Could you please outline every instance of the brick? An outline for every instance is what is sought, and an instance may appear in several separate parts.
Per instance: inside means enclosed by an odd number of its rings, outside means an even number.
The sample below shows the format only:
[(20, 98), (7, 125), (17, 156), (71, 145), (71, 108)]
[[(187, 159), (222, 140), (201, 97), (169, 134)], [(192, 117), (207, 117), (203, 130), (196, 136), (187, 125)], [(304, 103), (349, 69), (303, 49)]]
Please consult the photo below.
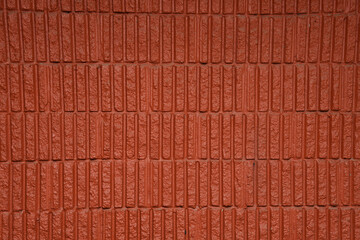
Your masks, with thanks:
[(255, 111), (256, 105), (256, 94), (257, 90), (256, 85), (258, 78), (258, 70), (256, 66), (257, 65), (250, 65), (249, 69), (247, 70), (247, 74), (246, 78), (247, 82), (246, 81), (247, 87), (246, 89), (247, 93), (247, 109), (250, 113), (251, 112)]
[(235, 159), (239, 159), (243, 158), (244, 154), (244, 130), (243, 132), (244, 117), (241, 115), (235, 115), (234, 118), (234, 131), (233, 135), (234, 143), (233, 141), (234, 149), (234, 155)]
[(255, 157), (255, 139), (256, 135), (255, 128), (255, 119), (254, 115), (247, 115), (245, 119), (246, 119), (245, 127), (246, 131), (245, 134), (246, 137), (244, 142), (246, 143), (245, 149), (246, 153), (246, 159), (254, 159)]
[(197, 199), (196, 190), (197, 187), (196, 182), (196, 166), (195, 162), (188, 162), (186, 168), (187, 190), (186, 188), (187, 195), (186, 204), (191, 207), (195, 207)]
[(64, 147), (65, 159), (74, 159), (74, 145), (75, 141), (74, 132), (74, 117), (72, 114), (68, 113), (66, 114), (64, 114), (64, 120), (63, 127), (64, 131), (63, 135), (64, 141)]
[(256, 166), (255, 162), (249, 161), (248, 161), (244, 163), (244, 167), (245, 183), (245, 202), (246, 206), (253, 206), (254, 204), (254, 180), (255, 182), (254, 170)]
[(353, 89), (354, 89), (355, 69), (351, 66), (345, 66), (343, 70), (343, 79), (344, 79), (342, 83), (342, 103), (341, 110), (346, 111), (351, 111), (353, 108), (353, 102), (354, 94)]
[(330, 116), (324, 114), (320, 114), (322, 115), (319, 115), (317, 120), (318, 122), (318, 145), (317, 150), (319, 159), (320, 158), (327, 158), (328, 156), (328, 151), (329, 145), (328, 141), (329, 137), (329, 126)]
[(220, 143), (220, 121), (219, 117), (210, 116), (210, 158), (213, 159), (219, 159), (220, 157), (221, 148)]
[(9, 185), (10, 187), (10, 181), (12, 181), (12, 179), (10, 179), (10, 165), (9, 165), (5, 163), (1, 163), (0, 165), (1, 173), (1, 183), (0, 187), (2, 190), (0, 197), (1, 197), (1, 202), (0, 209), (3, 211), (9, 211), (10, 205), (10, 190)]
[(162, 79), (161, 83), (162, 89), (160, 90), (161, 92), (162, 111), (166, 112), (171, 111), (172, 111), (173, 107), (173, 81), (174, 83), (173, 74), (173, 70), (175, 70), (171, 67), (163, 67), (161, 70), (162, 74), (161, 79)]
[(174, 57), (174, 61), (179, 63), (183, 63), (185, 59), (185, 35), (183, 31), (181, 30), (185, 28), (185, 18), (183, 17), (176, 17), (174, 22), (175, 28), (174, 37), (175, 35), (175, 39), (174, 46), (175, 44), (174, 51), (175, 49)]
[(209, 126), (208, 119), (210, 117), (206, 116), (200, 116), (198, 120), (199, 132), (199, 136), (198, 136), (200, 143), (199, 150), (199, 157), (202, 159), (207, 159), (209, 156), (209, 139), (208, 137), (209, 133), (208, 124)]
[(271, 69), (271, 107), (272, 111), (277, 112), (279, 112), (281, 107), (281, 81), (281, 67), (277, 65), (273, 65)]
[(10, 160), (9, 149), (10, 144), (8, 138), (9, 140), (8, 128), (9, 130), (9, 121), (10, 117), (5, 114), (0, 114), (0, 126), (1, 126), (0, 130), (0, 134), (5, 137), (1, 138), (0, 139), (0, 161), (2, 162)]
[[(355, 110), (358, 111), (360, 110), (360, 84), (357, 84), (355, 87)], [(356, 74), (357, 76), (355, 80), (357, 83), (359, 80), (360, 75), (359, 73), (360, 71), (358, 67), (356, 70)]]
[(214, 63), (218, 63), (221, 61), (222, 57), (222, 41), (223, 43), (222, 34), (222, 22), (223, 22), (221, 17), (219, 17), (215, 16), (211, 18), (211, 27), (212, 25), (211, 34), (212, 38), (211, 39), (211, 62)]
[(357, 20), (355, 16), (348, 16), (345, 21), (346, 21), (346, 36), (345, 51), (345, 55), (344, 60), (347, 62), (353, 62), (355, 58), (355, 52), (356, 32), (356, 24)]
[(208, 41), (209, 33), (209, 18), (206, 16), (202, 16), (198, 19), (200, 28), (199, 31), (200, 36), (199, 37), (199, 48), (200, 46), (199, 53), (199, 59), (201, 63), (207, 63), (210, 57), (208, 51), (209, 45)]
[(113, 189), (114, 199), (114, 206), (116, 207), (120, 207), (124, 206), (123, 200), (124, 192), (124, 165), (121, 161), (118, 161), (114, 162), (114, 168), (113, 172), (114, 176), (118, 176), (113, 180), (114, 191)]
[(326, 65), (320, 67), (320, 85), (319, 104), (319, 108), (321, 111), (325, 111), (329, 110), (329, 102), (330, 96), (329, 98), (330, 93), (329, 84), (330, 74), (330, 70), (328, 65)]
[(188, 52), (187, 56), (188, 62), (195, 62), (197, 59), (197, 46), (196, 48), (197, 42), (196, 34), (197, 18), (194, 16), (188, 16), (186, 19), (186, 23), (187, 27), (189, 30), (188, 37), (188, 41), (186, 41), (186, 43), (188, 47)]
[(303, 197), (305, 190), (304, 192), (303, 181), (303, 162), (301, 161), (295, 161), (293, 164), (292, 168), (293, 174), (294, 190), (293, 188), (294, 204), (295, 206), (299, 206), (303, 205), (304, 201), (304, 195)]
[(306, 134), (305, 139), (306, 137), (306, 143), (305, 147), (306, 147), (305, 157), (308, 158), (314, 158), (316, 153), (317, 148), (316, 147), (316, 133), (315, 131), (316, 127), (316, 123), (317, 115), (313, 114), (309, 114), (305, 116), (305, 128)]
[[(209, 181), (211, 174), (217, 169), (212, 170), (212, 166), (209, 165), (211, 164), (206, 162), (202, 162), (201, 161), (197, 167), (198, 181), (199, 186), (198, 193), (198, 205), (202, 207), (206, 206), (210, 203), (208, 202), (209, 198), (209, 194), (211, 196), (212, 191), (213, 191), (217, 191), (212, 189), (214, 188), (208, 189), (210, 188), (209, 183), (210, 185)], [(208, 191), (210, 190), (210, 194)], [(213, 180), (213, 178), (210, 179)]]
[(259, 114), (257, 120), (257, 125), (258, 123), (257, 130), (257, 135), (256, 133), (257, 139), (257, 157), (259, 160), (263, 160), (268, 158), (268, 154), (267, 145), (268, 145), (267, 138), (268, 140), (267, 134), (268, 130), (268, 126), (267, 121), (268, 123), (268, 119), (267, 115), (263, 114)]
[(267, 184), (268, 177), (267, 176), (267, 163), (264, 161), (259, 161), (258, 165), (257, 166), (257, 204), (260, 206), (266, 206), (267, 204), (267, 197), (268, 193)]
[(87, 140), (87, 116), (84, 114), (77, 114), (76, 117), (76, 155), (78, 159), (85, 159), (87, 156), (87, 148), (86, 144)]
[[(31, 165), (27, 165), (25, 170), (26, 180), (26, 209), (29, 211), (35, 211), (38, 205), (38, 200), (36, 194), (38, 189), (37, 189), (39, 185), (37, 175), (38, 177), (38, 174), (39, 168), (37, 164), (33, 164)], [(5, 174), (4, 179), (6, 182), (6, 173), (3, 174)], [(5, 207), (6, 205), (6, 201), (4, 205)]]
[(222, 158), (227, 160), (231, 158), (232, 154), (232, 148), (231, 139), (232, 141), (231, 135), (233, 127), (233, 123), (232, 116), (230, 115), (224, 115), (222, 119), (222, 140), (221, 138), (222, 146), (221, 144), (222, 150)]
[(125, 81), (126, 81), (125, 85), (126, 91), (126, 99), (127, 111), (133, 112), (131, 111), (136, 111), (137, 107), (137, 95), (136, 91), (137, 83), (137, 68), (133, 67), (126, 67), (126, 75)]
[(315, 203), (315, 175), (315, 160), (308, 160), (305, 162), (305, 166), (306, 180), (305, 179), (306, 187), (306, 197), (305, 201), (306, 205), (314, 205)]
[(21, 23), (22, 27), (23, 49), (23, 53), (24, 55), (23, 57), (25, 62), (30, 62), (34, 61), (34, 52), (33, 25), (34, 25), (33, 14), (24, 12), (22, 15), (22, 19)]
[(60, 45), (59, 20), (59, 15), (53, 13), (48, 15), (48, 24), (49, 30), (48, 34), (49, 44), (49, 58), (51, 62), (56, 62), (60, 61)]
[[(89, 43), (89, 57), (90, 61), (97, 61), (99, 57), (99, 53), (98, 38), (99, 34), (97, 30), (97, 28), (91, 27), (89, 26), (96, 26), (100, 23), (98, 23), (98, 19), (95, 14), (90, 14), (87, 19), (89, 27), (88, 28), (88, 32), (89, 40), (88, 45)], [(88, 1), (88, 9), (90, 5), (90, 1)], [(114, 39), (116, 39), (117, 34), (116, 36), (114, 33)], [(114, 26), (118, 26), (115, 24), (114, 22)]]
[[(308, 59), (306, 59), (310, 62), (314, 62), (318, 61), (319, 51), (320, 30), (321, 28), (320, 23), (321, 21), (319, 17), (317, 16), (313, 16), (315, 17), (310, 17), (310, 19), (308, 19), (309, 25), (309, 35), (308, 54)], [(303, 51), (302, 49), (300, 50), (299, 48), (299, 51)], [(301, 38), (300, 41), (302, 40)]]
[(3, 14), (0, 18), (0, 30), (2, 34), (1, 35), (0, 41), (1, 43), (1, 51), (0, 60), (1, 62), (5, 62), (6, 61), (8, 56), (7, 55), (7, 46), (6, 42), (7, 42), (5, 31), (6, 33), (6, 28), (5, 20), (6, 16), (4, 15)]
[(248, 61), (251, 63), (256, 63), (258, 60), (258, 54), (259, 34), (259, 19), (255, 17), (250, 17), (249, 20), (249, 40), (248, 38), (249, 44), (249, 56)]
[(160, 143), (160, 119), (159, 115), (152, 115), (150, 121), (150, 130), (151, 128), (150, 137), (150, 150), (151, 148), (150, 154), (150, 158), (153, 159), (159, 159), (160, 155), (159, 151)]
[[(224, 30), (225, 34), (224, 43), (224, 61), (227, 63), (232, 63), (234, 59), (234, 54), (235, 50), (233, 46), (234, 46), (235, 38), (235, 25), (236, 23), (234, 18), (230, 16), (226, 16), (224, 20)], [(229, 13), (233, 11), (233, 2), (229, 1), (225, 1), (224, 4), (224, 12), (228, 12)]]
[(184, 162), (179, 162), (175, 163), (175, 202), (176, 206), (184, 206), (186, 198), (185, 197), (185, 192), (186, 180), (185, 173), (187, 172), (186, 169), (186, 163)]
[(186, 68), (181, 66), (180, 67), (176, 67), (175, 74), (176, 74), (175, 81), (175, 105), (175, 109), (177, 112), (181, 112), (185, 110), (185, 86)]
[(344, 21), (345, 21), (343, 16), (336, 16), (338, 17), (334, 17), (334, 21), (333, 44), (333, 48), (334, 50), (332, 56), (332, 60), (335, 62), (341, 62), (343, 59), (343, 53), (344, 45), (343, 47), (344, 37)]
[(110, 208), (112, 205), (112, 186), (111, 188), (112, 182), (112, 166), (111, 162), (103, 162), (101, 166), (101, 177), (102, 175), (101, 182), (102, 186), (101, 187), (102, 198), (101, 203), (102, 201), (102, 207), (106, 209)]
[(10, 92), (10, 96), (11, 110), (17, 112), (21, 111), (22, 107), (22, 100), (21, 102), (22, 97), (21, 92), (22, 86), (20, 76), (20, 72), (22, 69), (18, 66), (14, 65), (10, 65), (8, 69), (9, 77)]
[(291, 162), (285, 161), (283, 161), (281, 165), (281, 178), (282, 180), (281, 185), (282, 193), (281, 191), (282, 200), (281, 198), (282, 205), (289, 206), (292, 204), (292, 196), (291, 187), (292, 183), (291, 178)]
[(88, 106), (87, 101), (86, 90), (88, 85), (87, 84), (86, 74), (85, 67), (83, 66), (78, 66), (74, 69), (75, 73), (76, 89), (76, 94), (75, 99), (76, 97), (76, 102), (77, 110), (81, 112), (86, 111)]
[[(268, 17), (261, 19), (261, 38), (260, 57), (260, 61), (261, 63), (265, 63), (269, 62), (270, 58), (270, 29), (271, 19)], [(266, 5), (266, 1), (262, 4)]]
[(73, 19), (73, 15), (69, 14), (62, 14), (61, 17), (61, 27), (62, 37), (63, 53), (62, 51), (63, 56), (63, 60), (66, 62), (71, 62), (73, 59), (73, 44), (72, 35)]
[(162, 130), (161, 128), (162, 134), (162, 146), (160, 147), (162, 150), (162, 158), (167, 160), (171, 160), (170, 159), (172, 155), (172, 145), (173, 119), (172, 115), (168, 114), (164, 114), (162, 118)]
[(289, 63), (293, 62), (293, 58), (294, 58), (293, 52), (295, 47), (293, 41), (293, 37), (295, 29), (295, 21), (293, 17), (290, 16), (285, 18), (285, 24), (284, 22), (285, 27), (284, 34), (284, 44), (283, 61), (287, 63)]
[(35, 106), (36, 98), (36, 90), (35, 92), (36, 86), (36, 82), (33, 80), (37, 77), (35, 77), (35, 70), (34, 66), (25, 66), (23, 69), (23, 73), (24, 101), (25, 102), (24, 106), (24, 110), (26, 111), (30, 111), (32, 112), (36, 110), (36, 104)]
[(8, 88), (9, 88), (6, 78), (7, 80), (7, 70), (6, 66), (1, 66), (0, 69), (0, 81), (2, 88), (0, 91), (0, 111), (3, 112), (7, 111), (9, 103), (8, 105), (8, 101), (9, 102), (7, 95), (8, 95)]
[[(221, 107), (221, 91), (222, 87), (221, 85), (222, 79), (221, 72), (221, 68), (217, 67), (213, 67), (209, 69), (211, 73), (206, 73), (205, 69), (204, 71), (204, 75), (201, 71), (201, 75), (200, 90), (201, 88), (200, 97), (201, 95), (200, 102), (200, 111), (207, 111), (209, 110), (213, 112), (219, 112)], [(207, 74), (211, 75), (210, 85), (208, 80), (207, 79)], [(210, 97), (208, 97), (209, 95), (210, 92)]]
[(63, 166), (63, 188), (64, 186), (63, 192), (63, 196), (64, 200), (63, 201), (63, 205), (64, 209), (71, 209), (74, 205), (74, 192), (75, 192), (73, 184), (72, 184), (74, 180), (74, 173), (75, 169), (74, 168), (74, 164), (71, 162), (65, 162)]
[(270, 124), (269, 122), (270, 136), (270, 141), (269, 146), (270, 144), (269, 150), (270, 152), (269, 153), (270, 159), (279, 159), (280, 157), (280, 117), (281, 116), (273, 114), (275, 115), (270, 115), (269, 118)]
[(236, 20), (236, 61), (237, 63), (241, 63), (246, 61), (246, 55), (247, 43), (246, 36), (247, 30), (247, 19), (244, 17), (237, 17)]
[(169, 207), (173, 205), (173, 180), (173, 176), (172, 178), (173, 172), (173, 164), (169, 162), (163, 162), (162, 165), (161, 173), (162, 181), (162, 206), (167, 207)]
[(18, 113), (19, 114), (12, 115), (10, 120), (11, 126), (11, 159), (14, 161), (19, 161), (23, 160), (24, 156), (24, 144), (23, 140), (24, 130), (24, 117), (22, 114)]
[(161, 50), (162, 56), (162, 61), (166, 63), (171, 62), (173, 58), (172, 40), (173, 30), (172, 28), (173, 24), (174, 21), (172, 17), (164, 15), (161, 19), (162, 27), (161, 32), (162, 30), (162, 52)]
[(268, 93), (269, 91), (269, 68), (267, 67), (262, 66), (260, 67), (259, 68), (259, 86), (258, 84), (259, 92), (258, 107), (258, 111), (263, 112), (268, 111), (268, 107), (269, 97)]
[(88, 191), (87, 184), (87, 180), (89, 169), (89, 164), (85, 162), (79, 162), (76, 166), (76, 171), (75, 169), (77, 181), (76, 192), (77, 190), (77, 196), (76, 203), (77, 207), (82, 208), (86, 208), (87, 206), (88, 199), (87, 197)]
[(62, 83), (61, 78), (61, 68), (55, 65), (56, 66), (52, 66), (50, 72), (50, 87), (51, 85), (50, 94), (50, 100), (51, 110), (54, 111), (59, 111), (62, 107), (62, 96), (61, 91), (62, 90), (61, 83)]
[(61, 149), (62, 149), (61, 137), (61, 133), (62, 123), (61, 125), (62, 119), (62, 115), (58, 113), (53, 113), (51, 116), (51, 128), (52, 126), (51, 133), (52, 136), (51, 141), (51, 148), (52, 146), (51, 153), (51, 158), (54, 160), (61, 160), (62, 158), (62, 153)]
[(108, 66), (102, 66), (101, 69), (101, 98), (102, 102), (101, 104), (101, 108), (103, 112), (108, 112), (112, 110), (112, 96), (111, 89), (113, 80), (111, 76), (112, 74), (112, 69)]
[(321, 36), (321, 61), (324, 62), (329, 62), (331, 58), (331, 44), (332, 38), (331, 34), (333, 22), (333, 18), (330, 16), (323, 16), (322, 19), (321, 24), (322, 22), (322, 29), (323, 33)]
[[(111, 44), (111, 33), (110, 20), (111, 22), (110, 16), (103, 15), (100, 19), (100, 33), (102, 37), (99, 42), (100, 48), (99, 57), (105, 62), (109, 62), (111, 57), (111, 50), (110, 52)], [(83, 49), (80, 48), (77, 53), (78, 61), (85, 61), (82, 59), (86, 59), (86, 49), (82, 48)], [(81, 26), (84, 25), (84, 19), (82, 19), (79, 15), (78, 23), (74, 22), (79, 26), (79, 29), (81, 29)], [(81, 30), (76, 33), (79, 37), (83, 35), (83, 33)], [(130, 28), (129, 32), (131, 35), (131, 27), (132, 27), (131, 23), (129, 27)], [(82, 45), (86, 45), (86, 42), (82, 42), (85, 43)], [(133, 59), (133, 57), (128, 56), (130, 57), (129, 58)]]
[(92, 208), (96, 208), (100, 206), (101, 206), (100, 199), (101, 190), (100, 185), (100, 177), (101, 172), (100, 167), (98, 162), (91, 162), (89, 166), (89, 185), (90, 183), (89, 192), (89, 207)]
[(234, 205), (238, 207), (245, 206), (245, 200), (244, 193), (245, 189), (244, 178), (245, 180), (244, 162), (242, 162), (236, 161), (234, 164), (234, 187), (238, 190), (234, 192), (234, 198), (235, 200)]
[(176, 147), (174, 147), (174, 158), (178, 160), (180, 160), (184, 158), (185, 142), (184, 143), (185, 137), (185, 116), (183, 115), (175, 115), (174, 124), (174, 143)]
[(283, 95), (284, 93), (283, 107), (284, 111), (292, 111), (293, 109), (294, 95), (293, 97), (294, 78), (294, 68), (290, 65), (285, 65), (283, 69)]
[(339, 178), (337, 173), (338, 173), (339, 164), (338, 164), (335, 159), (334, 161), (329, 162), (329, 176), (330, 182), (329, 186), (330, 190), (330, 194), (329, 201), (331, 204), (336, 206), (338, 203), (339, 202), (337, 194), (338, 190), (338, 178)]
[(126, 137), (125, 139), (126, 143), (125, 147), (126, 151), (126, 157), (129, 159), (134, 159), (136, 156), (135, 148), (136, 138), (135, 125), (136, 127), (136, 116), (134, 115), (127, 115), (126, 120)]
[(21, 60), (22, 56), (21, 51), (22, 51), (20, 43), (21, 39), (20, 38), (20, 25), (19, 14), (17, 13), (11, 13), (7, 15), (8, 27), (8, 37), (10, 56), (10, 60), (15, 62), (19, 62)]
[(74, 111), (74, 104), (75, 106), (74, 96), (75, 92), (74, 91), (74, 72), (72, 66), (68, 65), (67, 65), (62, 68), (63, 80), (63, 86), (64, 106), (64, 110), (67, 111), (71, 112)]
[(283, 29), (284, 21), (282, 17), (274, 17), (272, 18), (273, 24), (273, 26), (271, 30), (272, 34), (272, 54), (271, 52), (272, 58), (272, 62), (275, 63), (280, 63), (282, 60), (282, 55), (283, 55), (282, 51), (282, 47)]

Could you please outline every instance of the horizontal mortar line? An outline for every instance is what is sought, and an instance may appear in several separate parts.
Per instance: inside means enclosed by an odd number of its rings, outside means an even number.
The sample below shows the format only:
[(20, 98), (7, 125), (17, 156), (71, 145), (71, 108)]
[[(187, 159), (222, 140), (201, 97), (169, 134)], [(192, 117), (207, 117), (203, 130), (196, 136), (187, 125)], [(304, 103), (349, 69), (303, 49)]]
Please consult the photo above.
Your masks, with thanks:
[(17, 160), (0, 161), (0, 164), (15, 164), (13, 165), (20, 164), (49, 164), (56, 163), (77, 162), (81, 163), (88, 162), (108, 162), (112, 161), (117, 162), (142, 162), (146, 163), (147, 161), (156, 162), (162, 162), (167, 163), (172, 162), (176, 163), (197, 162), (220, 162), (218, 161), (227, 162), (232, 162), (230, 161), (239, 162), (263, 162), (267, 161), (272, 162), (278, 161), (287, 162), (295, 162), (318, 161), (324, 161), (347, 162), (356, 162), (360, 161), (360, 159), (352, 158), (347, 159), (341, 158), (303, 158), (299, 159), (295, 158), (285, 159), (236, 159), (230, 158), (232, 159), (225, 159), (221, 158), (217, 159), (185, 159), (187, 158), (181, 159), (151, 159), (147, 158), (143, 159), (115, 159), (117, 158), (101, 159), (102, 158), (92, 159), (88, 158), (86, 159), (68, 159), (56, 160), (52, 159), (48, 160), (38, 160), (40, 159), (32, 160), (27, 160), (15, 161)]
[(27, 12), (41, 13), (54, 14), (58, 13), (73, 14), (85, 15), (86, 14), (111, 15), (134, 15), (169, 16), (222, 16), (227, 17), (225, 16), (241, 17), (245, 16), (250, 17), (268, 17), (277, 16), (275, 17), (284, 16), (317, 16), (321, 15), (330, 16), (348, 16), (359, 15), (357, 10), (346, 12), (335, 12), (337, 11), (330, 12), (320, 11), (316, 13), (305, 12), (281, 13), (251, 13), (247, 12), (241, 13), (231, 12), (231, 13), (220, 11), (222, 13), (202, 12), (177, 12), (173, 11), (169, 12), (161, 12), (139, 11), (112, 11), (114, 10), (105, 11), (95, 10), (97, 11), (83, 10), (65, 10), (61, 9), (53, 10), (46, 9), (42, 10), (32, 9), (3, 9), (0, 11), (10, 13), (17, 12), (19, 13), (24, 12), (29, 13)]
[(145, 115), (149, 116), (154, 115), (163, 115), (192, 116), (211, 116), (230, 115), (234, 116), (245, 115), (275, 115), (279, 116), (286, 115), (296, 115), (300, 114), (307, 115), (311, 115), (315, 114), (320, 115), (358, 115), (360, 112), (360, 110), (345, 111), (343, 110), (330, 110), (322, 111), (324, 110), (292, 111), (254, 111), (225, 111), (227, 112), (221, 111), (216, 112), (208, 111), (204, 112), (204, 111), (155, 111), (152, 110), (148, 111), (118, 111), (114, 110), (108, 111), (89, 111), (91, 110), (83, 111), (66, 111), (62, 110), (54, 111), (38, 111), (40, 110), (32, 111), (27, 111), (0, 111), (0, 115), (18, 115), (22, 114), (24, 115), (51, 114), (64, 114), (81, 115), (85, 114), (96, 115), (104, 115), (108, 114), (125, 115), (133, 116), (134, 115)]
[(152, 206), (124, 207), (111, 207), (107, 208), (101, 207), (93, 207), (81, 208), (77, 207), (71, 208), (46, 209), (41, 209), (31, 210), (27, 209), (11, 210), (10, 211), (4, 210), (0, 210), (0, 213), (16, 213), (20, 212), (33, 213), (60, 212), (67, 211), (82, 211), (80, 210), (89, 211), (93, 211), (102, 210), (104, 211), (121, 210), (125, 211), (130, 210), (144, 210), (142, 209), (151, 210), (201, 210), (205, 209), (214, 210), (220, 210), (224, 209), (233, 210), (244, 210), (271, 209), (269, 210), (276, 209), (302, 209), (306, 210), (321, 209), (356, 209), (360, 209), (360, 204), (358, 205), (296, 205), (298, 206), (292, 205), (279, 205), (257, 206), (234, 206), (236, 205), (228, 206), (198, 206), (190, 207), (192, 206), (184, 207), (186, 206), (168, 207), (161, 206), (157, 207)]
[(323, 65), (346, 66), (346, 67), (353, 66), (360, 66), (360, 61), (352, 62), (295, 62), (283, 62), (279, 63), (275, 62), (235, 62), (229, 63), (223, 62), (217, 63), (207, 62), (209, 63), (193, 62), (165, 62), (167, 63), (159, 62), (148, 62), (150, 61), (142, 62), (137, 61), (131, 62), (99, 61), (94, 62), (92, 61), (74, 62), (70, 62), (58, 61), (60, 62), (52, 61), (40, 62), (34, 61), (30, 62), (20, 61), (16, 62), (7, 61), (3, 62), (0, 62), (0, 66), (3, 65), (28, 65), (51, 66), (73, 65), (86, 66), (90, 65), (93, 66), (135, 66), (144, 66), (157, 67), (180, 66), (184, 67), (189, 66), (238, 66), (242, 66), (246, 65), (251, 66), (273, 66), (271, 65), (280, 66), (287, 66), (291, 65), (295, 67), (297, 66), (312, 65)]

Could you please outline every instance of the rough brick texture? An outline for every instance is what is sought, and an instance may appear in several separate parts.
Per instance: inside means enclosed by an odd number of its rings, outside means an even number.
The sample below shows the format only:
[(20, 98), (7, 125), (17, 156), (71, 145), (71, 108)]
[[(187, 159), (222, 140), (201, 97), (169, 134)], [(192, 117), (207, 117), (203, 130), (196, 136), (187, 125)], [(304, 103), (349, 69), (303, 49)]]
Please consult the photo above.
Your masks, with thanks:
[(360, 239), (360, 18), (359, 0), (75, 0), (1, 0), (0, 8), (0, 239), (294, 239)]

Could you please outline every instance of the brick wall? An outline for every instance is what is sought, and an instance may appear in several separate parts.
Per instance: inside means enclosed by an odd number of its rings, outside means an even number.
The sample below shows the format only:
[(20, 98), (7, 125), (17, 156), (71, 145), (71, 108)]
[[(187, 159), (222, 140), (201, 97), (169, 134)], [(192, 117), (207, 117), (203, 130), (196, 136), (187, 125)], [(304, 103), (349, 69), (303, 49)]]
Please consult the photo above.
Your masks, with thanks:
[(2, 0), (0, 7), (0, 239), (211, 239), (360, 239), (360, 89), (359, 2), (355, 0), (272, 0), (137, 0), (76, 0)]

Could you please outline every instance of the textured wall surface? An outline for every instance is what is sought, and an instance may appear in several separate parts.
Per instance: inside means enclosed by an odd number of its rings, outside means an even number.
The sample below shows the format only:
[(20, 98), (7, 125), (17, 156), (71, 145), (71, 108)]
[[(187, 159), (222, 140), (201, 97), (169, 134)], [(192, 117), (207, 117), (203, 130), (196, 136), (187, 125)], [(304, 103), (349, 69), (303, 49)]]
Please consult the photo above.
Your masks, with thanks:
[(261, 0), (75, 0), (1, 0), (0, 8), (0, 239), (184, 239), (360, 239), (360, 89), (359, 2), (355, 0)]

